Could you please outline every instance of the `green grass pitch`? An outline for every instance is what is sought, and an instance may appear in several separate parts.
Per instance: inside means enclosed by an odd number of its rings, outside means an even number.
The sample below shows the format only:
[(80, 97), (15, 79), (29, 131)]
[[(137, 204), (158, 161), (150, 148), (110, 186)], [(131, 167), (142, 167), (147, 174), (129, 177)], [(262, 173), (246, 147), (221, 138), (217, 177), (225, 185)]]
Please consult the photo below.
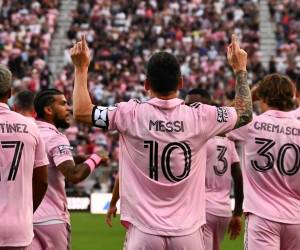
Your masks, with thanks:
[[(119, 218), (114, 219), (113, 224), (113, 228), (107, 227), (105, 223), (105, 217), (102, 215), (93, 215), (89, 213), (73, 212), (75, 213), (71, 213), (71, 217), (72, 233), (71, 239), (72, 243), (72, 250), (122, 250), (123, 243), (125, 231), (119, 222)], [(233, 241), (229, 240), (227, 236), (223, 243), (221, 250), (243, 250), (243, 238), (241, 235), (237, 240)]]

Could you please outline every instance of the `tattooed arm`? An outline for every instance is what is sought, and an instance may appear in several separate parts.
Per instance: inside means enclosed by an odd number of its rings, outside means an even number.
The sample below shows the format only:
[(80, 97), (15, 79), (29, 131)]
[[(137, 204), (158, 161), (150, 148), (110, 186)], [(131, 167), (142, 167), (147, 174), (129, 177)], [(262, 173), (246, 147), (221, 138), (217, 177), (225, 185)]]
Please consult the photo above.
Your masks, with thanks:
[(237, 81), (235, 89), (236, 93), (235, 100), (235, 107), (238, 117), (237, 122), (234, 128), (238, 128), (247, 124), (252, 121), (252, 114), (253, 110), (252, 105), (252, 101), (251, 92), (249, 86), (247, 82), (247, 72), (245, 71), (238, 71), (236, 75), (237, 79)]
[(252, 113), (253, 111), (252, 106), (252, 102), (251, 91), (248, 84), (247, 79), (247, 73), (246, 69), (247, 63), (247, 54), (244, 50), (240, 49), (237, 38), (234, 34), (232, 37), (232, 43), (228, 46), (227, 56), (229, 63), (232, 67), (236, 75), (236, 81), (235, 93), (236, 91), (235, 100), (235, 108), (238, 116), (237, 121), (235, 128), (238, 128), (247, 124), (252, 121)]

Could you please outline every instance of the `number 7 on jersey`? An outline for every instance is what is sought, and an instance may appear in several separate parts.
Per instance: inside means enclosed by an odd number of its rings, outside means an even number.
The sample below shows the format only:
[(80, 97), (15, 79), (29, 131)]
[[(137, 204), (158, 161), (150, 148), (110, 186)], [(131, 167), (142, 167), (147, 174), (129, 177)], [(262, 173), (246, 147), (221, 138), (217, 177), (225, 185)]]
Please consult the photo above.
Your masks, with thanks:
[[(7, 181), (14, 181), (16, 177), (20, 162), (24, 146), (24, 143), (20, 141), (1, 141), (1, 145), (3, 149), (8, 149), (6, 150), (13, 149), (15, 150), (14, 153), (10, 169)], [(0, 177), (0, 182), (1, 180), (1, 175)]]

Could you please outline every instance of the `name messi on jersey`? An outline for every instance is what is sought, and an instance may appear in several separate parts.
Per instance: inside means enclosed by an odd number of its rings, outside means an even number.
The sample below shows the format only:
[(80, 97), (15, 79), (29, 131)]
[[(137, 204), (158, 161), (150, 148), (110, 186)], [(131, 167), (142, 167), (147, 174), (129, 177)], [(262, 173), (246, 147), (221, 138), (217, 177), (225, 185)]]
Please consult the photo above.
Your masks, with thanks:
[(165, 132), (184, 132), (184, 128), (183, 121), (166, 122), (161, 120), (154, 121), (150, 120), (149, 125), (149, 129), (150, 131)]

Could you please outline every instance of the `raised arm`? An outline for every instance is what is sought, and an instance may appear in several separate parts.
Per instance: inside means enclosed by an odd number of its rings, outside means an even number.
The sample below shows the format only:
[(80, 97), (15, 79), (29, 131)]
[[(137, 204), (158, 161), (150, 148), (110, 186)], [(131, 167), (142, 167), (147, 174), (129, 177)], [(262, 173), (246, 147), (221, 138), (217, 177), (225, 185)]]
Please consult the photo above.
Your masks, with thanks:
[(86, 41), (85, 36), (82, 36), (82, 40), (76, 43), (70, 51), (71, 58), (75, 69), (75, 77), (73, 95), (73, 116), (76, 121), (92, 125), (92, 117), (93, 105), (89, 93), (87, 84), (88, 74), (88, 69), (90, 62), (90, 52)]
[(248, 84), (247, 79), (247, 68), (246, 70), (247, 62), (247, 54), (244, 50), (240, 48), (236, 35), (232, 35), (232, 42), (228, 48), (227, 55), (228, 61), (235, 73), (236, 77), (236, 82), (235, 93), (236, 91), (234, 106), (236, 110), (238, 118), (236, 123), (235, 128), (238, 128), (247, 124), (252, 121), (252, 113), (253, 111), (252, 106), (252, 102), (251, 91)]

